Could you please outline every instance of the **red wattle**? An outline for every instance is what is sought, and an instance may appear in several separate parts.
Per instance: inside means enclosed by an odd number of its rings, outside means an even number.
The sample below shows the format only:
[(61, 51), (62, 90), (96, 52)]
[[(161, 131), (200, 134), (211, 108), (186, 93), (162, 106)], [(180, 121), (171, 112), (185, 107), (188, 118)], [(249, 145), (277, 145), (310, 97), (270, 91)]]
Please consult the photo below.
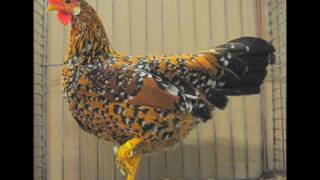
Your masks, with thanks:
[(57, 15), (58, 17), (58, 18), (63, 25), (66, 25), (70, 23), (72, 19), (72, 15), (65, 13), (61, 11), (59, 11)]

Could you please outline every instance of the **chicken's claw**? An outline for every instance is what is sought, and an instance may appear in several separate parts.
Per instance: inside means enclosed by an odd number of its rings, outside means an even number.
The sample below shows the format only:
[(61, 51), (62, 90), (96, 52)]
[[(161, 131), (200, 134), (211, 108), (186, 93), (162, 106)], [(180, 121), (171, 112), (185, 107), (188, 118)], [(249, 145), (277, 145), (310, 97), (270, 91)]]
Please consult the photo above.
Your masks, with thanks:
[(135, 154), (134, 155), (134, 150), (137, 144), (138, 144), (142, 141), (138, 138), (134, 138), (121, 145), (119, 148), (116, 152), (116, 163), (122, 174), (124, 175), (128, 174), (127, 180), (134, 180), (135, 175), (138, 168), (139, 163), (141, 159), (141, 155)]
[(118, 151), (118, 147), (113, 147), (114, 153), (116, 155)]

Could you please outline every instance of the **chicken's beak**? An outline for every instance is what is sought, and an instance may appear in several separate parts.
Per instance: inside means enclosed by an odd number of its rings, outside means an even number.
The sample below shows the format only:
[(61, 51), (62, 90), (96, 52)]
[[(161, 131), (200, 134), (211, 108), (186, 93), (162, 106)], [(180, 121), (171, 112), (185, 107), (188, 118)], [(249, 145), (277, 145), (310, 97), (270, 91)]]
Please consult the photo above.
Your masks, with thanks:
[(49, 4), (46, 10), (46, 13), (48, 13), (55, 10), (58, 10), (58, 7), (50, 4), (50, 6)]

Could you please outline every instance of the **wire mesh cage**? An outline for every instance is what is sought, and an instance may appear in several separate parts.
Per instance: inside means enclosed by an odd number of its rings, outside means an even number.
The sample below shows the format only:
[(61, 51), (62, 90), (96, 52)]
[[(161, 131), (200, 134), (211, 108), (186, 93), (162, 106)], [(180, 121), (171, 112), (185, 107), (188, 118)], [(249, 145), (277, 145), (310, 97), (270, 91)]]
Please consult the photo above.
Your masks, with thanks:
[(269, 23), (270, 29), (269, 33), (270, 37), (270, 41), (272, 42), (276, 49), (276, 64), (272, 66), (271, 72), (272, 74), (272, 88), (273, 110), (273, 148), (274, 168), (274, 172), (283, 176), (286, 176), (286, 120), (287, 122), (286, 115), (286, 61), (287, 63), (286, 56), (286, 0), (270, 0), (268, 4), (269, 8)]
[(46, 125), (46, 77), (46, 68), (44, 65), (47, 59), (47, 18), (45, 15), (46, 0), (35, 0), (34, 3), (34, 66), (34, 122), (34, 179), (46, 179), (46, 139), (45, 135)]
[[(158, 0), (122, 0), (87, 0), (95, 9), (106, 27), (113, 46), (129, 54), (168, 53), (195, 52), (215, 46), (233, 37), (246, 35), (257, 36), (270, 40), (276, 48), (276, 64), (269, 68), (270, 72), (266, 80), (270, 83), (270, 87), (264, 87), (263, 94), (255, 97), (232, 98), (227, 111), (214, 113), (214, 120), (198, 126), (182, 144), (175, 150), (144, 158), (137, 176), (137, 180), (175, 179), (222, 180), (275, 179), (286, 176), (286, 0), (241, 0), (237, 1), (229, 0)], [(121, 180), (125, 179), (118, 171), (114, 164), (113, 144), (94, 138), (81, 131), (69, 113), (63, 100), (61, 89), (59, 84), (64, 51), (67, 46), (70, 27), (63, 27), (46, 16), (47, 0), (34, 0), (34, 180), (55, 179), (78, 179)], [(266, 22), (267, 35), (257, 34), (257, 30), (261, 24), (255, 22), (259, 20), (256, 13), (262, 6), (268, 17), (262, 17)]]

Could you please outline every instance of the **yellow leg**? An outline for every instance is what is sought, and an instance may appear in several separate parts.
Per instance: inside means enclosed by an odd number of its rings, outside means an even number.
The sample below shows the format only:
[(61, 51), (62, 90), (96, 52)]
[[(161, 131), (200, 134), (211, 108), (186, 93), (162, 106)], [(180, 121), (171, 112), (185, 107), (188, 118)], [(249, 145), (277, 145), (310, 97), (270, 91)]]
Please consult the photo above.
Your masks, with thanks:
[(135, 165), (133, 166), (134, 168), (132, 171), (132, 173), (129, 173), (127, 179), (128, 180), (134, 180), (135, 178), (136, 173), (139, 166), (140, 161), (141, 159), (141, 155), (136, 155), (137, 158), (135, 162), (134, 161)]
[(130, 140), (126, 142), (126, 143), (119, 147), (119, 149), (116, 153), (116, 163), (120, 169), (121, 173), (125, 175), (126, 174), (128, 174), (127, 180), (134, 180), (135, 175), (137, 171), (141, 159), (141, 155), (135, 154), (134, 155), (134, 150), (137, 145), (141, 142), (141, 139), (137, 138), (134, 138)]

